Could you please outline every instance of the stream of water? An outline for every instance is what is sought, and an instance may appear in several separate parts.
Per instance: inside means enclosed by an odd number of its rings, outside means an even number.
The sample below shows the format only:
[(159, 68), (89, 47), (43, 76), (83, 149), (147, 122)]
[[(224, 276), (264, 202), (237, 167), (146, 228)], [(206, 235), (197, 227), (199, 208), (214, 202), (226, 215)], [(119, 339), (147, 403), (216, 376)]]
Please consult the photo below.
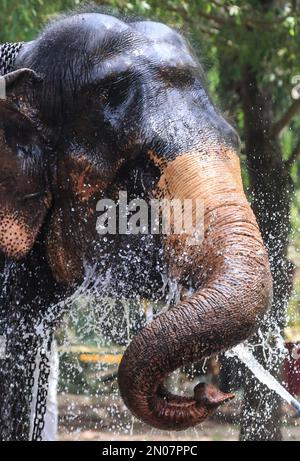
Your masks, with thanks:
[(235, 356), (242, 362), (243, 362), (259, 381), (274, 391), (282, 398), (290, 404), (296, 409), (300, 415), (300, 403), (278, 382), (256, 359), (250, 350), (244, 344), (240, 344), (228, 352), (228, 356)]

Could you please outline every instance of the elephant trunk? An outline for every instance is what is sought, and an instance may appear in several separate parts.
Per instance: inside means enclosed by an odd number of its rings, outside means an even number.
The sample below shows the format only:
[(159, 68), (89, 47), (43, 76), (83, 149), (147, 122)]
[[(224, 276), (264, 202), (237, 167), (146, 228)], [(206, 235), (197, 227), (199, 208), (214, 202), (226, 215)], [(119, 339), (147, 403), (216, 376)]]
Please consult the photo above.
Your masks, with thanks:
[[(199, 384), (194, 388), (194, 397), (180, 397), (172, 394), (165, 389), (163, 382), (170, 373), (183, 366), (216, 354), (234, 346), (248, 337), (255, 331), (259, 320), (270, 305), (272, 294), (272, 284), (267, 253), (262, 241), (256, 220), (243, 191), (238, 157), (228, 148), (214, 148), (208, 152), (202, 151), (181, 155), (167, 164), (157, 161), (162, 173), (158, 186), (159, 194), (170, 199), (202, 199), (204, 204), (204, 238), (201, 245), (188, 249), (191, 263), (188, 271), (199, 280), (197, 291), (187, 300), (159, 315), (134, 338), (124, 354), (119, 369), (119, 388), (125, 403), (136, 417), (159, 429), (182, 430), (200, 423), (223, 402), (232, 398), (233, 394), (224, 394), (210, 385)], [(179, 266), (180, 255), (177, 249), (181, 236), (176, 243), (173, 236), (167, 239), (168, 252), (173, 245), (174, 267)]]

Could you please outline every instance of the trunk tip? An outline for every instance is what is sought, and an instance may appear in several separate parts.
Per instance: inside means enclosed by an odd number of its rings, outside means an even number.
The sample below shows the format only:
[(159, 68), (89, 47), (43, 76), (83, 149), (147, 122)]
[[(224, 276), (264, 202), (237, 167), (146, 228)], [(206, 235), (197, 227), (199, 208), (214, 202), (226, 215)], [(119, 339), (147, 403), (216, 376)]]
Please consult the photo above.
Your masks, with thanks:
[(234, 399), (235, 395), (231, 393), (223, 393), (213, 385), (204, 383), (198, 383), (194, 389), (194, 397), (197, 403), (201, 404), (209, 408), (216, 408), (222, 404), (228, 401)]

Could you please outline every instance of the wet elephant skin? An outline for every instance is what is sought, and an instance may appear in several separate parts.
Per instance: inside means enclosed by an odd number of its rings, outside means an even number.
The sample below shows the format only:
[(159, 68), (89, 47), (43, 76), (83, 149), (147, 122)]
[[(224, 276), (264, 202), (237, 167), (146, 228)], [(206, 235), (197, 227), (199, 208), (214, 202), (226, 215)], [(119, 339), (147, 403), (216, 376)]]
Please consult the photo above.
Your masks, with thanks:
[[(271, 301), (272, 287), (268, 258), (255, 218), (243, 190), (238, 156), (239, 142), (237, 134), (214, 106), (207, 92), (202, 70), (188, 43), (179, 33), (160, 23), (126, 20), (103, 14), (86, 12), (71, 14), (49, 24), (34, 41), (24, 44), (17, 58), (14, 71), (7, 75), (7, 101), (0, 101), (0, 160), (4, 167), (0, 173), (0, 249), (4, 258), (19, 267), (28, 290), (21, 303), (32, 319), (37, 315), (31, 305), (34, 299), (39, 312), (77, 287), (84, 278), (87, 266), (96, 268), (98, 278), (111, 270), (110, 289), (114, 296), (159, 299), (163, 285), (161, 274), (193, 291), (192, 296), (159, 315), (135, 336), (125, 353), (119, 368), (119, 388), (125, 403), (136, 417), (159, 429), (182, 430), (199, 423), (233, 395), (222, 393), (210, 385), (196, 385), (193, 397), (181, 397), (171, 394), (164, 386), (164, 381), (171, 372), (182, 366), (219, 353), (244, 340), (255, 331)], [(105, 239), (96, 232), (97, 202), (103, 198), (116, 199), (120, 190), (127, 191), (129, 198), (199, 200), (204, 203), (204, 240), (191, 247), (187, 246), (187, 235), (109, 235)], [(47, 272), (47, 289), (38, 288), (38, 303), (32, 286), (45, 278)], [(34, 273), (25, 269), (33, 259), (38, 270)]]

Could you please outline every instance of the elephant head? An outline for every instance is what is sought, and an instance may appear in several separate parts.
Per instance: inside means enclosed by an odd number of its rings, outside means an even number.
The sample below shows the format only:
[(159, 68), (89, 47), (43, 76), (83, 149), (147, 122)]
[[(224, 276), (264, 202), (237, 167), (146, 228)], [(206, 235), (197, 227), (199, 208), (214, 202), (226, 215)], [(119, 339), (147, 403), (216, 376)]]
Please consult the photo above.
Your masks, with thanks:
[[(50, 174), (50, 189), (53, 202), (46, 244), (50, 264), (58, 280), (69, 283), (78, 276), (78, 269), (92, 244), (96, 201), (124, 182), (137, 163), (148, 174), (144, 176), (148, 196), (171, 200), (200, 199), (204, 205), (204, 239), (191, 247), (187, 243), (187, 235), (170, 235), (161, 238), (170, 276), (194, 289), (193, 295), (157, 317), (134, 338), (125, 353), (119, 368), (119, 386), (122, 397), (134, 415), (156, 428), (180, 430), (199, 423), (219, 405), (232, 397), (210, 386), (197, 385), (193, 397), (179, 397), (168, 392), (163, 385), (166, 377), (179, 367), (218, 353), (239, 343), (253, 333), (270, 303), (272, 287), (268, 258), (255, 218), (243, 190), (238, 154), (239, 140), (235, 132), (213, 105), (206, 91), (201, 68), (185, 39), (178, 33), (163, 24), (147, 21), (126, 22), (110, 16), (94, 13), (73, 15), (61, 19), (46, 28), (38, 39), (23, 47), (16, 62), (16, 68), (28, 68), (44, 78), (29, 90), (32, 111), (42, 133), (46, 133), (55, 159)], [(40, 154), (29, 119), (21, 121), (27, 124), (31, 148), (24, 155), (38, 162), (23, 194), (37, 201), (22, 220), (22, 229), (32, 227), (31, 237), (21, 249), (9, 249), (7, 223), (0, 233), (0, 247), (13, 256), (21, 256), (30, 248), (50, 202), (33, 194), (47, 191), (47, 182), (42, 172), (47, 171), (45, 153)], [(19, 154), (21, 143), (8, 147), (21, 131), (4, 132), (1, 155), (13, 162), (12, 167), (21, 173), (23, 183), (30, 171), (21, 167), (23, 153)], [(18, 223), (18, 216), (23, 216), (11, 190), (8, 202), (0, 204), (12, 223)], [(69, 251), (69, 239), (76, 234), (76, 247)], [(74, 225), (70, 210), (76, 218)]]

